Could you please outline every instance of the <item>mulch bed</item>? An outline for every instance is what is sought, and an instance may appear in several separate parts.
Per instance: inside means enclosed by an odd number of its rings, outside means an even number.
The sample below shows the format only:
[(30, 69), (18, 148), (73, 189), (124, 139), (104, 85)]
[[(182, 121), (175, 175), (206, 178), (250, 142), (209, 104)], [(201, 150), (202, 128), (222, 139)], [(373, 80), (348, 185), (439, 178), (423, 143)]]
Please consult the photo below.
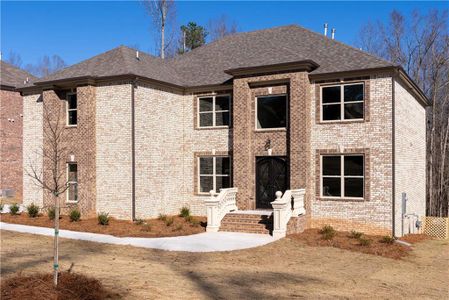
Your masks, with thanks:
[(424, 241), (433, 239), (432, 237), (424, 234), (409, 234), (400, 238), (401, 241), (403, 241), (413, 244)]
[[(205, 232), (206, 221), (206, 217), (192, 217), (192, 221), (188, 221), (178, 216), (173, 216), (173, 223), (167, 226), (165, 221), (157, 219), (144, 220), (144, 223), (140, 224), (125, 220), (118, 220), (110, 217), (109, 225), (99, 225), (97, 218), (82, 219), (77, 222), (71, 222), (68, 216), (63, 215), (60, 221), (60, 229), (65, 229), (75, 231), (98, 233), (111, 235), (121, 237), (160, 237), (181, 236), (195, 234)], [(54, 221), (49, 219), (47, 215), (40, 215), (35, 218), (31, 218), (24, 212), (19, 215), (1, 214), (0, 219), (2, 222), (53, 228), (54, 226)]]
[(104, 288), (99, 280), (91, 278), (78, 274), (66, 272), (59, 273), (58, 288), (53, 287), (53, 274), (35, 274), (26, 276), (21, 274), (5, 279), (1, 280), (1, 300), (18, 299), (24, 300), (49, 299), (62, 299), (67, 300), (82, 299), (86, 300), (115, 299), (121, 296), (110, 292)]
[(295, 240), (303, 241), (310, 246), (323, 246), (334, 247), (351, 251), (366, 253), (395, 259), (399, 259), (407, 255), (411, 249), (407, 246), (396, 243), (382, 243), (382, 236), (368, 235), (364, 235), (361, 237), (370, 241), (368, 245), (362, 245), (359, 239), (351, 238), (349, 232), (344, 232), (336, 231), (335, 236), (329, 240), (325, 240), (319, 229), (306, 229), (303, 233), (291, 235), (289, 237)]

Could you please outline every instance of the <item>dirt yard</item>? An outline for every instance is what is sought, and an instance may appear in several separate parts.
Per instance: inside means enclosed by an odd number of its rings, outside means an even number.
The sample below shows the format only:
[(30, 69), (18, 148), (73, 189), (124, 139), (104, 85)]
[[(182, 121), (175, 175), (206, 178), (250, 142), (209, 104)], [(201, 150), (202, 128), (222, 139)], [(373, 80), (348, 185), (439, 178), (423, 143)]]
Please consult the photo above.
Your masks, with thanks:
[[(310, 298), (378, 298), (443, 299), (449, 294), (449, 241), (430, 240), (415, 244), (411, 254), (399, 260), (327, 247), (311, 247), (296, 239), (287, 238), (262, 247), (240, 251), (217, 253), (192, 253), (170, 252), (62, 239), (60, 251), (62, 270), (67, 270), (74, 263), (72, 270), (101, 280), (105, 287), (127, 299), (255, 299)], [(25, 274), (37, 271), (50, 273), (52, 265), (51, 257), (52, 239), (48, 237), (1, 231), (1, 276), (6, 278), (21, 270)]]

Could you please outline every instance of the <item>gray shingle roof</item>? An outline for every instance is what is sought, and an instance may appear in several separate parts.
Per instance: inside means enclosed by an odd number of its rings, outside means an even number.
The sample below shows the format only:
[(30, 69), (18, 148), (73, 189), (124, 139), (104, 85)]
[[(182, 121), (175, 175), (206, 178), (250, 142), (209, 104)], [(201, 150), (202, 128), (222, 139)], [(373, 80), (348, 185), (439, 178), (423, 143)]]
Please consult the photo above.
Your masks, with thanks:
[(42, 82), (88, 76), (99, 77), (132, 74), (182, 86), (195, 86), (221, 84), (232, 78), (224, 70), (246, 67), (251, 67), (309, 60), (316, 62), (320, 66), (311, 73), (319, 74), (394, 66), (391, 63), (317, 33), (295, 25), (291, 25), (263, 30), (235, 34), (198, 48), (190, 52), (173, 59), (164, 60), (141, 52), (139, 61), (136, 57), (136, 50), (122, 46), (101, 54), (60, 71), (40, 80)]
[(26, 85), (30, 85), (38, 78), (25, 71), (7, 63), (1, 61), (0, 70), (0, 82), (2, 86), (6, 86), (16, 88), (14, 87), (25, 86), (24, 82), (28, 79), (28, 84)]

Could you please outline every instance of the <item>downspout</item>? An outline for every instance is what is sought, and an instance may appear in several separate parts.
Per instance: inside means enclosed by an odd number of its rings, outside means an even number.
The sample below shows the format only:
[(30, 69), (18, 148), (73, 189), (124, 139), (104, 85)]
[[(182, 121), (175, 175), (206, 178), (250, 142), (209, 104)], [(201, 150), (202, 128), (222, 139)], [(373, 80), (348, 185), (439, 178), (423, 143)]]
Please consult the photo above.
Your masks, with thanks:
[(132, 220), (135, 221), (136, 219), (135, 195), (135, 88), (137, 84), (137, 78), (135, 78), (132, 83), (131, 96), (131, 142), (132, 170)]
[(392, 236), (395, 237), (395, 216), (396, 218), (395, 211), (396, 213), (395, 205), (396, 201), (395, 200), (395, 194), (396, 190), (395, 185), (395, 80), (396, 72), (395, 72), (392, 77)]

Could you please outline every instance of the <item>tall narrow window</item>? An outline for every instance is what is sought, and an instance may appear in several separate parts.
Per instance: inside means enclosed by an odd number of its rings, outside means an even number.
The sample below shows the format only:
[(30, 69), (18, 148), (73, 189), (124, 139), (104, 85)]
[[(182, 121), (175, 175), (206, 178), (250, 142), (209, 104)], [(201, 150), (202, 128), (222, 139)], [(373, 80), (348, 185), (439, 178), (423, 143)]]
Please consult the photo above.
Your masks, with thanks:
[(322, 121), (362, 119), (364, 118), (364, 83), (358, 83), (356, 84), (348, 84), (333, 86), (328, 86), (322, 87), (321, 99), (322, 113)]
[(287, 95), (271, 95), (269, 96), (261, 96), (257, 98), (257, 113), (256, 117), (257, 129), (267, 129), (286, 128), (287, 124)]
[(77, 202), (78, 200), (78, 179), (77, 164), (75, 163), (68, 163), (67, 166), (67, 183), (68, 187), (67, 192), (67, 201), (70, 202)]
[(76, 126), (77, 124), (77, 94), (75, 93), (68, 93), (67, 96), (67, 106), (66, 104), (67, 110), (67, 125), (70, 126)]
[(198, 114), (199, 112), (198, 121), (198, 127), (216, 127), (229, 126), (230, 122), (230, 95), (216, 95), (218, 96), (200, 97), (198, 100)]
[(342, 198), (364, 198), (364, 155), (325, 155), (321, 157), (321, 177), (322, 183), (321, 194), (323, 197)]
[(230, 157), (223, 157), (218, 156), (214, 157), (199, 157), (199, 193), (208, 193), (212, 190), (218, 192), (222, 188), (229, 188), (231, 184), (231, 164)]

